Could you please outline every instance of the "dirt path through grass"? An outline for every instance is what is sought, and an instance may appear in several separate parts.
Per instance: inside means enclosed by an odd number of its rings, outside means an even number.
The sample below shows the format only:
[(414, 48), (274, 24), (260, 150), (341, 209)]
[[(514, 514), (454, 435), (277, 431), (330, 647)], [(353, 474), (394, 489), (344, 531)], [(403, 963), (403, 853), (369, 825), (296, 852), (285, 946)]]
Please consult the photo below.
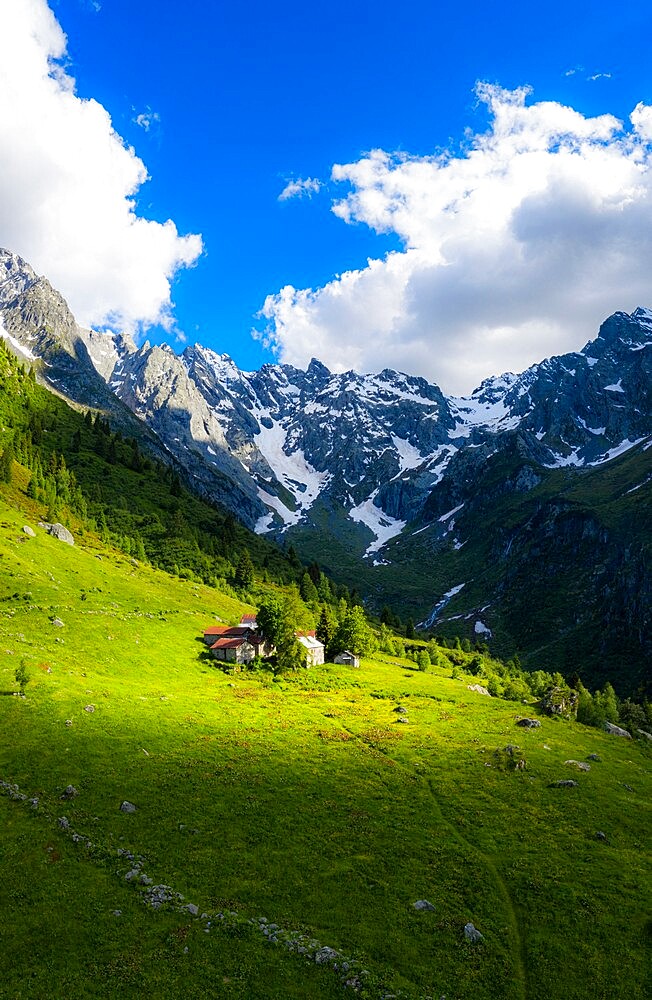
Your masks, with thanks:
[(457, 842), (467, 851), (480, 859), (497, 887), (503, 902), (513, 941), (512, 950), (519, 989), (519, 1000), (526, 1000), (528, 994), (527, 987), (527, 978), (525, 969), (524, 945), (520, 934), (517, 914), (506, 884), (493, 861), (474, 844), (469, 841), (451, 822), (447, 820), (440, 806), (436, 790), (431, 779), (427, 779), (427, 784), (441, 821), (446, 825)]
[(503, 910), (510, 933), (511, 941), (510, 952), (514, 962), (515, 983), (517, 987), (518, 1000), (527, 1000), (528, 993), (525, 966), (524, 944), (520, 934), (517, 913), (506, 884), (493, 860), (462, 834), (458, 828), (447, 818), (441, 806), (436, 788), (432, 779), (423, 777), (417, 768), (411, 767), (392, 755), (386, 747), (373, 743), (342, 724), (343, 729), (359, 742), (375, 752), (379, 752), (393, 761), (393, 763), (418, 780), (427, 790), (436, 812), (437, 819), (449, 832), (453, 840), (460, 845), (463, 853), (479, 860), (495, 886), (503, 905)]

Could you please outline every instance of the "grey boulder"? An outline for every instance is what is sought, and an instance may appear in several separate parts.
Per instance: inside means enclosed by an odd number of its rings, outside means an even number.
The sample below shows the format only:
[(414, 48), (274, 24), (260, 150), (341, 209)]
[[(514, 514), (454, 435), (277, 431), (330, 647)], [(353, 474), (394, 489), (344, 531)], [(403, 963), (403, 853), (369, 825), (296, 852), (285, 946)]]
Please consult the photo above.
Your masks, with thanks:
[(482, 695), (491, 697), (490, 693), (487, 688), (479, 684), (471, 684), (467, 686), (468, 690), (473, 691)]
[(632, 739), (631, 733), (628, 731), (614, 724), (609, 722), (605, 722), (604, 727), (605, 731), (610, 734), (620, 736), (628, 739)]
[(66, 527), (59, 523), (39, 522), (39, 526), (43, 528), (50, 535), (70, 545), (74, 545), (74, 538), (71, 532)]
[(476, 929), (472, 922), (468, 922), (464, 928), (464, 934), (467, 941), (473, 944), (479, 943), (484, 940), (484, 937), (480, 931)]
[(582, 771), (586, 772), (590, 771), (590, 765), (587, 763), (570, 759), (563, 762), (567, 765), (572, 766)]

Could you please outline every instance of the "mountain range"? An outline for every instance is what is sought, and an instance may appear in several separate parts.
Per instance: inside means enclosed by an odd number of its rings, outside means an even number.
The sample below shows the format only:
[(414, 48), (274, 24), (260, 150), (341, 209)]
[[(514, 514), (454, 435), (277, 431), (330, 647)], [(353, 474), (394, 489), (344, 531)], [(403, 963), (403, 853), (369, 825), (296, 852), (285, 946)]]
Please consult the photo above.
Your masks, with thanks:
[(331, 575), (357, 587), (376, 611), (384, 605), (433, 629), (493, 640), (502, 655), (519, 652), (528, 665), (569, 670), (579, 661), (598, 679), (632, 673), (634, 686), (644, 684), (651, 642), (652, 577), (650, 569), (652, 470), (652, 311), (643, 308), (609, 317), (581, 351), (546, 360), (517, 375), (509, 373), (487, 379), (468, 397), (449, 396), (422, 378), (390, 370), (374, 374), (332, 373), (315, 358), (304, 372), (289, 365), (265, 365), (258, 371), (242, 372), (230, 358), (196, 344), (178, 354), (166, 345), (136, 344), (128, 336), (80, 328), (60, 294), (15, 253), (0, 250), (0, 332), (19, 355), (35, 366), (39, 380), (77, 406), (102, 408), (114, 424), (181, 469), (194, 490), (231, 510), (247, 526), (284, 544), (292, 543), (304, 559), (316, 559)]

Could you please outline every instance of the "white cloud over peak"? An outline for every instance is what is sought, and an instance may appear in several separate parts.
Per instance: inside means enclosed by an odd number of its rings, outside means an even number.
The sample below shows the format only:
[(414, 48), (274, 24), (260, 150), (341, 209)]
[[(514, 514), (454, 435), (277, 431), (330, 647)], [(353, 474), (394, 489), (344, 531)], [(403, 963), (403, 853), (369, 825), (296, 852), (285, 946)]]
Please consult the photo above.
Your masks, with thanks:
[(159, 322), (172, 325), (171, 281), (179, 268), (192, 265), (203, 250), (200, 235), (180, 236), (173, 221), (158, 223), (139, 216), (134, 198), (147, 178), (146, 166), (113, 129), (110, 115), (97, 101), (77, 97), (74, 80), (65, 67), (66, 37), (45, 0), (24, 0), (0, 5), (0, 244), (21, 254), (65, 295), (79, 322), (88, 325), (112, 324), (132, 331)]
[(269, 321), (263, 336), (284, 361), (303, 366), (315, 354), (335, 369), (377, 370), (385, 366), (425, 375), (449, 391), (468, 391), (489, 374), (521, 369), (544, 357), (582, 347), (610, 312), (652, 302), (652, 108), (639, 103), (627, 128), (610, 114), (591, 118), (553, 101), (528, 103), (529, 88), (507, 91), (493, 85), (478, 84), (477, 97), (489, 108), (490, 126), (485, 133), (467, 135), (460, 151), (420, 157), (375, 150), (356, 162), (332, 167), (332, 180), (350, 184), (350, 193), (333, 204), (333, 212), (346, 223), (363, 223), (379, 233), (397, 233), (405, 247), (354, 271), (347, 271), (317, 290), (287, 287), (267, 297), (261, 314)]
[(322, 186), (321, 182), (317, 179), (313, 178), (304, 179), (298, 178), (288, 181), (286, 185), (278, 197), (278, 201), (283, 201), (298, 197), (312, 197), (312, 195), (318, 193)]

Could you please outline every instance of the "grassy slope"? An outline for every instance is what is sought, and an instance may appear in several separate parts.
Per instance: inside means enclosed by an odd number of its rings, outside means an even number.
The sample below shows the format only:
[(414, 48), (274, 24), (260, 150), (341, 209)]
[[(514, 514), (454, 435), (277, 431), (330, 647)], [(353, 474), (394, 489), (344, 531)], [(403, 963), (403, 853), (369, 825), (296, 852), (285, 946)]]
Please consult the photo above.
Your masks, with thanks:
[[(0, 523), (0, 596), (29, 594), (0, 603), (1, 776), (42, 800), (39, 812), (0, 796), (0, 902), (4, 920), (0, 995), (11, 997), (206, 996), (331, 998), (342, 994), (332, 974), (265, 944), (253, 930), (203, 932), (197, 922), (173, 913), (150, 913), (118, 872), (117, 846), (145, 855), (147, 872), (208, 910), (231, 906), (250, 916), (262, 915), (362, 958), (372, 972), (418, 996), (517, 998), (643, 997), (650, 800), (649, 749), (573, 724), (544, 720), (540, 731), (515, 728), (516, 706), (472, 694), (462, 681), (381, 659), (353, 671), (326, 665), (275, 684), (268, 676), (225, 676), (202, 659), (197, 635), (216, 616), (233, 622), (246, 607), (210, 589), (183, 583), (89, 545), (69, 547), (39, 532), (34, 540), (20, 533), (26, 515), (3, 505)], [(549, 781), (576, 775), (563, 762), (596, 751), (603, 757), (574, 789), (550, 789)], [(529, 768), (517, 774), (486, 766), (506, 743), (520, 743)], [(64, 814), (101, 849), (93, 857), (67, 839), (54, 820)], [(13, 672), (23, 656), (35, 675), (25, 700), (11, 696)], [(462, 927), (470, 919), (485, 935), (485, 944), (474, 949), (463, 940)], [(409, 707), (409, 725), (398, 725), (393, 710), (400, 700)], [(435, 913), (416, 913), (410, 904), (421, 897), (435, 903)], [(80, 791), (70, 804), (57, 799), (68, 782)], [(138, 805), (134, 816), (118, 811), (123, 798)], [(597, 829), (607, 832), (607, 843), (594, 839)]]

